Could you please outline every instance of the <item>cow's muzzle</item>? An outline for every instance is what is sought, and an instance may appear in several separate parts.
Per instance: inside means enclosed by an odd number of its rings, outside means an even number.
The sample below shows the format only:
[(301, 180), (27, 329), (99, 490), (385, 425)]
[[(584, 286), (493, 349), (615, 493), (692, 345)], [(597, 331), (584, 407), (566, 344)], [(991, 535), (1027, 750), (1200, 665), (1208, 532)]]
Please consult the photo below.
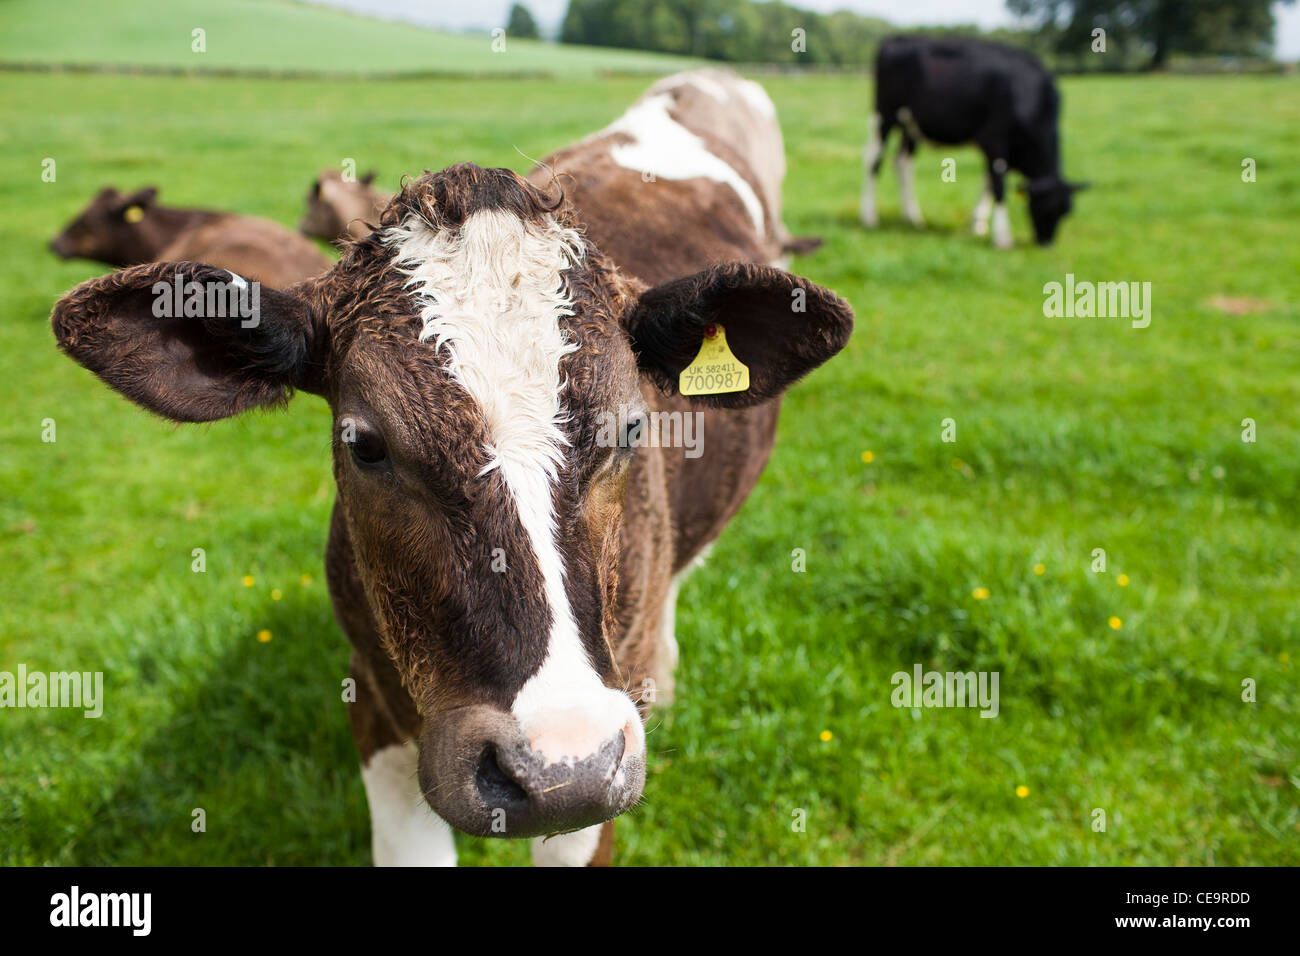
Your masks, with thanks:
[(628, 810), (641, 796), (645, 774), (644, 733), (634, 713), (629, 723), (592, 748), (587, 757), (552, 760), (532, 745), (513, 715), (495, 708), (477, 705), (455, 709), (427, 723), (420, 748), (419, 778), (422, 790), (434, 811), (455, 828), (476, 836), (523, 838), (573, 830), (602, 823)]

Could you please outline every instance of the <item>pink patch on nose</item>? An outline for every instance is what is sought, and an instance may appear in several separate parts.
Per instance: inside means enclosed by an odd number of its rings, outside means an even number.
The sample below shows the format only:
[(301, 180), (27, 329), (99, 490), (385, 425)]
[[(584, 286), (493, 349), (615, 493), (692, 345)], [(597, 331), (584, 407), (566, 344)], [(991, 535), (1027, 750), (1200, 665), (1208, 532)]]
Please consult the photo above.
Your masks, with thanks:
[(542, 756), (547, 763), (556, 763), (566, 759), (582, 760), (596, 753), (613, 737), (621, 732), (624, 739), (624, 758), (634, 754), (640, 749), (635, 727), (629, 722), (618, 729), (612, 729), (606, 721), (593, 720), (592, 715), (574, 711), (564, 711), (533, 722), (528, 731), (529, 744), (532, 750)]
[(637, 732), (640, 726), (639, 720), (635, 727), (631, 721), (623, 726), (624, 746), (624, 755), (625, 757), (638, 755), (640, 749), (639, 738)]

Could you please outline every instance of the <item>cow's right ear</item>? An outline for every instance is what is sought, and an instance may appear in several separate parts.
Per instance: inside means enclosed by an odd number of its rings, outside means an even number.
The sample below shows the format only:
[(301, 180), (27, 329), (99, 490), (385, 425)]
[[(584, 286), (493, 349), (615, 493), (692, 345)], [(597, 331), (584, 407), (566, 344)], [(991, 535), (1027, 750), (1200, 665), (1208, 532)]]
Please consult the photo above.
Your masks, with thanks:
[(50, 320), (60, 348), (112, 388), (151, 411), (177, 422), (213, 421), (256, 407), (285, 403), (295, 388), (322, 393), (326, 338), (313, 314), (315, 278), (284, 291), (267, 288), (222, 269), (190, 261), (139, 265), (85, 282), (63, 296), (55, 306)]

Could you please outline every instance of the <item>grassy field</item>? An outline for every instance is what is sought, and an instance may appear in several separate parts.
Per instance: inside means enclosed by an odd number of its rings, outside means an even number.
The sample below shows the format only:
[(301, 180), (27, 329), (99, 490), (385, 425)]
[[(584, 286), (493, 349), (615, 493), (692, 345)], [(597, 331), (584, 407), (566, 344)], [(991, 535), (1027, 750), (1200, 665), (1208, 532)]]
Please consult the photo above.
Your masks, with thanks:
[[(338, 10), (287, 0), (176, 0), (124, 0), (118, 4), (94, 0), (65, 0), (59, 4), (57, 27), (51, 29), (48, 3), (43, 0), (6, 0), (0, 6), (0, 63), (111, 66), (194, 71), (231, 70), (447, 74), (546, 74), (556, 76), (590, 76), (607, 70), (628, 73), (668, 72), (692, 64), (690, 59), (661, 54), (572, 46), (558, 53), (552, 44), (507, 38), (504, 49), (495, 49), (489, 34), (467, 35), (434, 31), (411, 25), (369, 19)], [(194, 30), (202, 30), (202, 51), (196, 49)]]
[[(772, 464), (749, 503), (681, 594), (678, 703), (654, 721), (646, 803), (620, 824), (618, 862), (634, 864), (1300, 864), (1300, 414), (1300, 168), (1300, 87), (1290, 79), (1090, 79), (1064, 83), (1067, 171), (1094, 182), (1052, 249), (1032, 248), (1021, 200), (1013, 205), (1019, 247), (999, 253), (964, 228), (982, 176), (975, 153), (957, 150), (957, 183), (942, 182), (940, 150), (919, 154), (919, 196), (931, 225), (920, 234), (900, 222), (894, 176), (882, 179), (883, 229), (867, 233), (856, 224), (859, 157), (870, 90), (860, 78), (767, 79), (782, 115), (790, 161), (786, 216), (794, 232), (824, 234), (827, 244), (794, 268), (850, 298), (859, 326), (847, 352), (792, 391)], [(304, 395), (286, 412), (182, 429), (149, 418), (57, 353), (46, 320), (54, 299), (97, 267), (57, 261), (43, 245), (101, 184), (162, 186), (164, 201), (232, 208), (293, 223), (314, 171), (352, 156), (392, 187), (400, 175), (461, 160), (516, 167), (603, 125), (636, 96), (645, 79), (343, 82), (0, 73), (0, 249), (0, 440), (0, 670), (104, 670), (107, 701), (99, 721), (58, 710), (0, 712), (0, 863), (359, 864), (369, 861), (368, 815), (339, 690), (349, 651), (328, 607), (320, 562), (332, 492), (325, 404)], [(1150, 281), (1154, 319), (1144, 330), (1123, 319), (1044, 318), (1043, 285), (1070, 272), (1089, 281)], [(919, 663), (929, 670), (998, 670), (1002, 711), (894, 709), (890, 676)], [(461, 839), (464, 863), (523, 863), (524, 844)], [(206, 549), (207, 573), (191, 573), (192, 548)], [(1257, 161), (1257, 183), (1241, 182), (1242, 157)], [(206, 809), (207, 833), (191, 833), (191, 810)], [(57, 183), (41, 182), (44, 157), (57, 159)], [(41, 442), (43, 419), (56, 420), (57, 442)], [(1242, 702), (1243, 679), (1257, 682), (1257, 702)], [(1093, 549), (1106, 549), (1106, 572), (1092, 572)], [(1258, 441), (1242, 442), (1244, 418), (1256, 421)], [(806, 572), (792, 572), (792, 550), (805, 549)]]

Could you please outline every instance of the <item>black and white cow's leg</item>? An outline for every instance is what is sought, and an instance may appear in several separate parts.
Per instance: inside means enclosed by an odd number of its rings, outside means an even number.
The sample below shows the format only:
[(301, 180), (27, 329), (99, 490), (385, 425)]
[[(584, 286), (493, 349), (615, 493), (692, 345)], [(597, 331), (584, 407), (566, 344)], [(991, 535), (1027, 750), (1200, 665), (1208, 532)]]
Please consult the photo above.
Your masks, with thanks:
[(915, 153), (918, 141), (909, 127), (914, 127), (915, 123), (911, 120), (910, 113), (904, 113), (900, 118), (902, 125), (902, 135), (900, 147), (895, 159), (904, 214), (915, 227), (924, 227), (924, 221), (915, 191)]
[(1010, 248), (1014, 242), (1006, 203), (1005, 180), (1008, 164), (1001, 155), (990, 152), (988, 162), (989, 190), (993, 200), (991, 233), (993, 244), (1000, 249)]
[(972, 219), (972, 229), (975, 236), (984, 236), (989, 234), (990, 220), (994, 202), (990, 177), (986, 176), (980, 197), (975, 208)]
[(864, 183), (860, 201), (860, 221), (872, 229), (878, 225), (878, 213), (876, 203), (876, 186), (883, 157), (884, 141), (888, 136), (890, 129), (879, 112), (872, 112), (868, 122), (868, 137), (863, 150)]

